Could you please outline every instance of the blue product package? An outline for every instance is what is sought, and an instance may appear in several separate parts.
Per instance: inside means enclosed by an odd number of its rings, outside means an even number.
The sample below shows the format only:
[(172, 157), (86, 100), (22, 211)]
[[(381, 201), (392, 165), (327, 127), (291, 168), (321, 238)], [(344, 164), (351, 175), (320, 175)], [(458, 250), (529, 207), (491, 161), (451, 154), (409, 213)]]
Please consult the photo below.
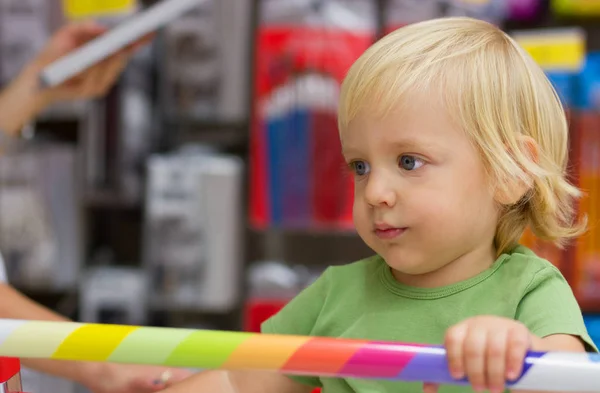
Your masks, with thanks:
[(589, 334), (596, 345), (600, 345), (600, 315), (593, 315), (584, 315), (584, 321)]
[(576, 82), (575, 107), (581, 110), (595, 110), (600, 109), (600, 52), (589, 52), (586, 57), (584, 67), (580, 74), (576, 78)]
[(565, 107), (572, 107), (575, 103), (576, 99), (575, 94), (574, 77), (573, 73), (569, 72), (547, 71), (546, 74), (548, 78), (554, 87), (562, 102)]
[(280, 196), (282, 200), (283, 225), (287, 227), (307, 227), (310, 223), (310, 179), (312, 158), (310, 152), (310, 108), (305, 104), (301, 104), (292, 108), (286, 119), (284, 133), (281, 162), (283, 166), (281, 182), (281, 192)]
[(266, 154), (268, 154), (267, 160), (268, 182), (268, 191), (270, 202), (270, 225), (276, 227), (282, 223), (283, 217), (283, 210), (281, 196), (282, 165), (284, 154), (282, 147), (284, 146), (283, 140), (285, 137), (286, 113), (279, 113), (266, 120), (267, 144)]

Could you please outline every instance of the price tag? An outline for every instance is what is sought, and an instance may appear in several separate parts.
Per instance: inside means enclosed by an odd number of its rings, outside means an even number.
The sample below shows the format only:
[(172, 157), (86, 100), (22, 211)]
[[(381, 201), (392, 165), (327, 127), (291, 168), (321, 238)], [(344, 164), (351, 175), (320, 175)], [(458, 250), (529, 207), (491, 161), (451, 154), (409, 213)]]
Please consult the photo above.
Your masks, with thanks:
[(67, 18), (72, 19), (92, 18), (102, 16), (125, 14), (129, 14), (135, 10), (137, 5), (137, 0), (63, 0), (64, 8)]
[(575, 28), (571, 29), (548, 29), (513, 33), (512, 36), (530, 55), (545, 71), (555, 71), (578, 72), (582, 70), (585, 60), (586, 54), (585, 33), (580, 29)]

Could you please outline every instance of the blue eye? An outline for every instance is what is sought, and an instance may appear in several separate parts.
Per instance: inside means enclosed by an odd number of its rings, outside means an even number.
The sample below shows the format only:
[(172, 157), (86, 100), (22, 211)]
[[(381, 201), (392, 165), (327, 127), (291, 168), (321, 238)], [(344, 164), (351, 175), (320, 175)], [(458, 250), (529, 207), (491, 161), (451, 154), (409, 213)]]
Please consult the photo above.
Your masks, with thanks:
[(401, 168), (408, 171), (413, 171), (411, 170), (417, 169), (423, 165), (423, 161), (418, 158), (414, 156), (408, 155), (404, 155), (399, 158), (399, 164)]
[(350, 165), (353, 171), (359, 176), (363, 176), (368, 173), (369, 169), (369, 165), (366, 162), (362, 161), (355, 161), (350, 164)]

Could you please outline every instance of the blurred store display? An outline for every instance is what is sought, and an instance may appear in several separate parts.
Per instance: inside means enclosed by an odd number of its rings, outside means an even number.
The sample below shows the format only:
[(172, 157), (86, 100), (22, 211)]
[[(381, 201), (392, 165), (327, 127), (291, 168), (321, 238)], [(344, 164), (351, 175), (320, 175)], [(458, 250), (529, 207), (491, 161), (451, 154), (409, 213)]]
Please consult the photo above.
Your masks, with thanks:
[(150, 159), (148, 169), (148, 183), (145, 212), (144, 263), (150, 272), (152, 289), (150, 296), (152, 306), (165, 309), (174, 308), (211, 311), (227, 311), (238, 305), (240, 293), (239, 279), (242, 275), (243, 258), (241, 236), (243, 192), (242, 185), (244, 169), (241, 161), (235, 157), (202, 150), (188, 149), (165, 156), (155, 156)]
[[(357, 260), (360, 240), (354, 233), (352, 219), (353, 184), (340, 154), (336, 114), (340, 82), (353, 61), (378, 38), (406, 24), (447, 15), (465, 15), (483, 19), (505, 28), (540, 64), (557, 90), (569, 116), (571, 138), (569, 175), (585, 191), (577, 210), (589, 217), (590, 231), (562, 250), (527, 231), (522, 241), (560, 268), (572, 285), (592, 327), (599, 324), (592, 314), (600, 310), (600, 1), (552, 0), (216, 0), (199, 2), (199, 7), (159, 32), (154, 43), (137, 54), (107, 98), (52, 107), (32, 127), (33, 145), (10, 156), (0, 156), (0, 246), (12, 283), (45, 299), (40, 292), (78, 294), (74, 316), (103, 322), (175, 324), (258, 331), (260, 324), (312, 281), (326, 266)], [(111, 25), (158, 0), (113, 0), (90, 2), (71, 0), (0, 0), (0, 84), (6, 84), (42, 45), (52, 31), (67, 20), (93, 16)]]
[(256, 228), (312, 228), (351, 229), (352, 178), (346, 170), (339, 145), (336, 116), (339, 87), (348, 68), (375, 39), (377, 26), (375, 4), (371, 1), (296, 1), (290, 9), (285, 3), (274, 0), (261, 3), (256, 49), (255, 87), (253, 104), (254, 118), (251, 131), (250, 157), (250, 222)]
[(6, 264), (9, 278), (16, 285), (28, 288), (40, 288), (48, 290), (70, 290), (76, 286), (81, 267), (82, 253), (82, 242), (80, 220), (80, 200), (77, 189), (76, 174), (76, 151), (70, 146), (51, 144), (40, 144), (6, 155), (0, 155), (0, 249)]

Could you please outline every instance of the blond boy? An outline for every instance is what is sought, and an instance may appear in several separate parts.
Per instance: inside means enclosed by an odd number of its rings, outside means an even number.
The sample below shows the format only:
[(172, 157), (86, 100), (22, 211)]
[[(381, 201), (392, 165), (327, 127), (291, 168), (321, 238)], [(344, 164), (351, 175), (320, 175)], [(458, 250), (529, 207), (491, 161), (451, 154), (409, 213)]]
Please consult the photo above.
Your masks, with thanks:
[[(351, 68), (341, 90), (339, 117), (341, 149), (355, 180), (354, 222), (359, 235), (377, 255), (346, 266), (329, 268), (317, 281), (262, 327), (265, 333), (308, 335), (424, 343), (446, 345), (451, 374), (469, 379), (471, 387), (440, 386), (443, 392), (504, 391), (507, 382), (520, 376), (526, 351), (595, 351), (577, 303), (565, 279), (553, 265), (517, 243), (527, 226), (540, 237), (560, 244), (581, 233), (586, 222), (576, 222), (573, 202), (581, 193), (566, 180), (568, 130), (564, 111), (556, 94), (541, 69), (506, 34), (488, 23), (466, 18), (445, 18), (414, 24), (395, 31), (372, 46)], [(308, 393), (318, 385), (327, 393), (435, 391), (438, 387), (426, 384), (367, 380), (288, 376), (266, 372), (211, 371), (166, 390), (170, 392)]]

